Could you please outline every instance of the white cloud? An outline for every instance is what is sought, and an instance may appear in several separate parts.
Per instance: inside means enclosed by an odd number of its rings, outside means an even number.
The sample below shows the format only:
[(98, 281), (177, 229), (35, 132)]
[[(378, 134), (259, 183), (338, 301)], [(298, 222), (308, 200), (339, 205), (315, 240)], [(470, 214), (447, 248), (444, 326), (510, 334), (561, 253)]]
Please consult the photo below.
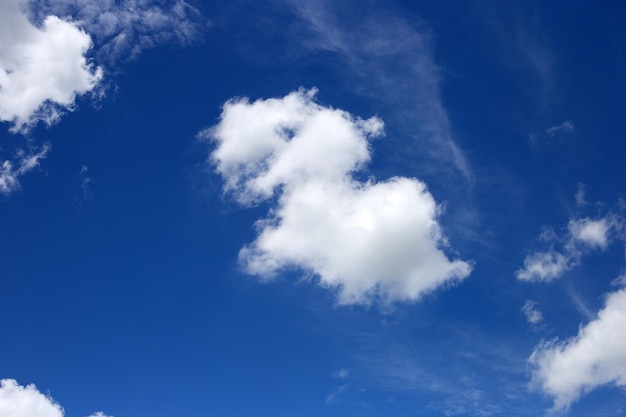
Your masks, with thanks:
[(568, 120), (559, 125), (553, 126), (547, 129), (546, 133), (551, 137), (553, 137), (559, 134), (573, 133), (575, 131), (575, 127), (572, 121)]
[[(0, 416), (7, 417), (64, 417), (64, 411), (62, 407), (51, 398), (39, 392), (35, 385), (31, 384), (26, 386), (22, 386), (12, 379), (2, 379), (0, 382)], [(107, 417), (101, 412), (97, 412), (89, 417)]]
[(542, 321), (543, 317), (542, 313), (537, 306), (537, 303), (530, 300), (527, 300), (523, 306), (522, 310), (527, 320), (530, 324), (534, 325)]
[(469, 263), (459, 260), (450, 260), (442, 250), (448, 244), (438, 223), (440, 209), (424, 184), (417, 179), (396, 177), (383, 182), (354, 180), (353, 174), (371, 160), (368, 140), (383, 135), (383, 122), (377, 118), (363, 119), (355, 118), (345, 111), (322, 106), (314, 102), (315, 90), (299, 90), (282, 98), (262, 100), (251, 103), (246, 99), (233, 100), (225, 104), (219, 124), (201, 134), (215, 141), (217, 145), (210, 158), (225, 181), (225, 187), (240, 203), (248, 205), (270, 200), (276, 202), (268, 217), (257, 222), (258, 234), (256, 240), (241, 250), (240, 261), (246, 272), (268, 280), (281, 271), (296, 268), (317, 276), (322, 286), (338, 290), (340, 303), (368, 303), (375, 299), (383, 301), (414, 300), (442, 285), (458, 281), (468, 276), (472, 268)]
[(572, 238), (585, 244), (591, 247), (596, 247), (604, 249), (608, 246), (608, 233), (611, 226), (610, 219), (606, 218), (595, 220), (584, 218), (585, 219), (571, 220), (568, 225), (568, 228)]
[(96, 46), (98, 61), (113, 63), (119, 59), (134, 58), (143, 50), (161, 44), (169, 42), (189, 43), (199, 36), (198, 18), (200, 14), (198, 10), (182, 0), (167, 0), (163, 1), (145, 0), (32, 0), (32, 12), (38, 20), (45, 14), (52, 14), (60, 16), (69, 16), (79, 23), (81, 27), (93, 36)]
[[(547, 252), (535, 252), (526, 256), (523, 267), (516, 272), (516, 277), (521, 280), (528, 281), (550, 281), (560, 277), (565, 272), (578, 265), (583, 254), (594, 249), (606, 249), (610, 243), (612, 231), (621, 230), (623, 221), (620, 217), (613, 215), (607, 215), (606, 217), (595, 219), (586, 218), (572, 219), (568, 222), (568, 227), (562, 250), (558, 251), (551, 247)], [(541, 240), (554, 240), (559, 238), (554, 233), (550, 233), (550, 239), (545, 238), (545, 228), (541, 236)]]
[(64, 111), (72, 110), (77, 96), (93, 90), (102, 78), (102, 68), (94, 68), (84, 56), (92, 45), (90, 36), (77, 27), (76, 23), (51, 15), (46, 16), (39, 27), (30, 22), (26, 14), (27, 1), (23, 0), (2, 0), (0, 4), (0, 121), (13, 123), (12, 131), (23, 131), (40, 120), (50, 124), (54, 123)]
[(575, 265), (574, 259), (553, 250), (546, 252), (536, 252), (527, 256), (524, 261), (524, 267), (516, 272), (517, 279), (526, 281), (550, 281), (561, 276), (563, 272), (568, 270)]
[(608, 295), (605, 306), (598, 314), (596, 319), (580, 327), (577, 336), (562, 342), (554, 341), (539, 345), (528, 360), (533, 368), (533, 385), (554, 399), (554, 410), (559, 411), (567, 410), (571, 404), (590, 391), (602, 385), (610, 385), (626, 388), (626, 290), (622, 289)]
[(25, 151), (19, 151), (15, 161), (5, 160), (0, 166), (0, 194), (7, 195), (20, 188), (19, 177), (20, 177), (38, 166), (41, 159), (45, 158), (49, 149), (49, 145), (45, 145), (37, 152), (26, 153)]

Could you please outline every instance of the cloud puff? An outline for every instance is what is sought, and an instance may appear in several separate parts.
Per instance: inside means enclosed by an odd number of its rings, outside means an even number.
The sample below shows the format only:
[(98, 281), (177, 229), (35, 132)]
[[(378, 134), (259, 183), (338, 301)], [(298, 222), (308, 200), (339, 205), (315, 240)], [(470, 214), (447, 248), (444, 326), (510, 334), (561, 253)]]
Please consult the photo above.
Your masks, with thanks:
[(554, 410), (559, 411), (567, 410), (572, 403), (578, 400), (580, 396), (602, 385), (612, 385), (624, 388), (626, 384), (626, 290), (622, 289), (608, 295), (605, 306), (598, 314), (597, 318), (579, 329), (577, 336), (562, 342), (554, 341), (541, 344), (534, 351), (529, 360), (533, 370), (532, 385), (554, 398)]
[(533, 325), (537, 324), (543, 320), (543, 316), (542, 313), (537, 306), (537, 303), (530, 300), (527, 300), (523, 306), (522, 311), (526, 317), (528, 323)]
[(13, 131), (23, 131), (40, 120), (50, 124), (54, 123), (64, 111), (71, 110), (77, 96), (93, 90), (102, 78), (102, 68), (94, 68), (84, 56), (92, 45), (90, 36), (79, 28), (74, 22), (63, 20), (56, 16), (49, 15), (43, 19), (39, 27), (29, 21), (25, 11), (27, 4), (25, 0), (3, 0), (0, 4), (0, 121), (11, 122)]
[(535, 252), (527, 255), (524, 261), (524, 267), (516, 271), (516, 277), (521, 280), (528, 281), (550, 281), (560, 277), (565, 272), (578, 265), (584, 252), (594, 249), (607, 249), (612, 231), (621, 229), (623, 221), (620, 217), (611, 215), (594, 220), (589, 218), (571, 219), (568, 224), (567, 232), (562, 251), (558, 251), (551, 247), (547, 252)]
[(53, 14), (59, 16), (67, 16), (74, 20), (94, 38), (97, 59), (102, 62), (114, 63), (121, 59), (134, 58), (143, 50), (168, 42), (178, 42), (186, 44), (196, 39), (199, 34), (198, 19), (200, 12), (183, 0), (152, 1), (148, 0), (33, 0), (31, 10), (36, 19), (41, 19), (44, 14)]
[(400, 300), (414, 300), (442, 285), (460, 280), (468, 276), (472, 268), (468, 262), (449, 259), (442, 249), (448, 244), (438, 223), (440, 209), (424, 184), (417, 179), (396, 177), (383, 182), (355, 180), (354, 176), (370, 159), (368, 140), (383, 135), (383, 122), (375, 117), (366, 120), (355, 118), (345, 111), (322, 106), (314, 102), (315, 90), (300, 90), (281, 98), (262, 100), (251, 103), (245, 98), (226, 102), (218, 125), (200, 134), (217, 143), (210, 159), (225, 182), (224, 189), (242, 204), (249, 205), (269, 200), (276, 202), (268, 217), (257, 222), (258, 234), (256, 240), (240, 251), (240, 262), (248, 273), (267, 279), (286, 269), (300, 269), (318, 276), (320, 285), (338, 290), (340, 304), (368, 303), (375, 299), (390, 302)]
[(597, 220), (593, 220), (586, 218), (582, 219), (576, 220), (571, 220), (568, 225), (568, 229), (573, 239), (590, 247), (595, 247), (603, 249), (606, 249), (608, 242), (608, 234), (612, 221), (608, 218), (604, 218)]
[[(0, 415), (10, 417), (64, 417), (64, 409), (51, 398), (39, 392), (35, 385), (31, 384), (26, 386), (22, 386), (12, 379), (2, 379), (0, 382)], [(107, 417), (101, 412), (97, 412), (89, 417)]]
[(15, 161), (5, 160), (0, 166), (0, 194), (8, 195), (20, 188), (19, 177), (25, 174), (38, 166), (40, 160), (46, 157), (49, 149), (49, 145), (44, 145), (39, 151), (27, 153), (23, 150), (19, 152)]

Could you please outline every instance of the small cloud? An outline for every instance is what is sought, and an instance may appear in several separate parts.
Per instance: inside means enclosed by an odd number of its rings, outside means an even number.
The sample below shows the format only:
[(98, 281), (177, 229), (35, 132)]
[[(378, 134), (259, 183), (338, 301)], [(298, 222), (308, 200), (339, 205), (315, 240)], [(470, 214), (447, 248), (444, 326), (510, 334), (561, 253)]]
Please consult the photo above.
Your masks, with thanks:
[(611, 283), (612, 286), (626, 286), (626, 272), (622, 272), (622, 274), (613, 280)]
[(0, 166), (0, 194), (8, 195), (20, 188), (19, 178), (35, 168), (39, 165), (40, 160), (45, 158), (50, 147), (46, 143), (39, 151), (27, 153), (25, 150), (20, 150), (14, 160), (5, 160)]
[(542, 228), (539, 239), (545, 242), (550, 242), (555, 241), (559, 238), (558, 237), (556, 233), (552, 227), (548, 226), (542, 226)]
[(551, 281), (561, 276), (563, 272), (569, 270), (574, 264), (574, 260), (571, 256), (560, 253), (551, 249), (547, 252), (536, 252), (527, 256), (524, 261), (524, 267), (516, 272), (516, 276), (519, 280), (528, 281)]
[(523, 306), (522, 311), (526, 317), (529, 324), (535, 325), (542, 321), (543, 317), (542, 312), (538, 309), (536, 301), (527, 300)]
[(335, 388), (326, 396), (325, 403), (328, 404), (332, 404), (337, 402), (342, 395), (343, 394), (347, 392), (349, 388), (349, 385), (345, 384)]
[(88, 176), (88, 167), (85, 165), (81, 165), (81, 168), (79, 174), (81, 182), (80, 185), (81, 185), (82, 197), (83, 201), (91, 201), (93, 198), (93, 194), (91, 188), (92, 178)]
[(348, 369), (342, 368), (333, 373), (333, 377), (339, 379), (344, 379), (348, 377), (350, 373), (350, 372)]
[[(516, 276), (519, 280), (530, 281), (551, 281), (559, 277), (565, 272), (578, 265), (583, 255), (594, 249), (606, 250), (613, 239), (624, 239), (623, 232), (624, 219), (618, 215), (611, 214), (597, 219), (581, 218), (569, 220), (565, 236), (559, 237), (552, 228), (544, 227), (540, 236), (541, 241), (551, 242), (550, 249), (529, 254), (525, 258), (523, 267), (516, 271)], [(555, 250), (552, 245), (562, 242), (562, 250)]]
[(554, 137), (554, 136), (562, 134), (570, 134), (574, 132), (575, 131), (575, 127), (571, 120), (568, 120), (559, 125), (553, 126), (547, 129), (546, 132), (550, 137)]
[(608, 242), (608, 235), (611, 225), (611, 220), (607, 218), (603, 218), (598, 220), (593, 220), (586, 218), (582, 219), (576, 220), (571, 220), (568, 225), (568, 228), (572, 238), (592, 247), (597, 247), (602, 249), (606, 249)]

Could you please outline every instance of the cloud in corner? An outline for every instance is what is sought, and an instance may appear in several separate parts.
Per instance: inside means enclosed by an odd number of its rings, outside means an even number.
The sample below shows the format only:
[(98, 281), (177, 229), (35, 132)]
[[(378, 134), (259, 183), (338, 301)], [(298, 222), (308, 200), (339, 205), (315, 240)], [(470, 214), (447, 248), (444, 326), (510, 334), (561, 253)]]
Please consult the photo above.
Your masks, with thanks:
[(621, 289), (608, 295), (604, 307), (598, 314), (596, 318), (580, 328), (576, 336), (562, 342), (554, 341), (543, 343), (536, 347), (529, 360), (532, 370), (532, 386), (550, 396), (554, 399), (553, 411), (565, 411), (583, 395), (598, 387), (605, 385), (612, 385), (626, 389), (626, 289)]
[(24, 132), (41, 120), (49, 125), (55, 123), (65, 111), (72, 111), (76, 97), (94, 90), (102, 78), (103, 72), (100, 67), (94, 67), (85, 56), (92, 45), (91, 37), (73, 22), (61, 19), (54, 15), (47, 15), (38, 27), (32, 23), (27, 16), (28, 1), (24, 0), (5, 0), (0, 3), (0, 121), (12, 123), (12, 132)]
[[(14, 379), (2, 379), (0, 382), (0, 415), (11, 417), (64, 417), (65, 413), (62, 407), (50, 397), (41, 393), (35, 385), (31, 384), (24, 386), (19, 385)], [(108, 417), (101, 412), (96, 412), (88, 417)]]
[(337, 290), (340, 304), (368, 304), (372, 302), (416, 301), (425, 294), (443, 285), (457, 282), (470, 275), (472, 264), (458, 259), (449, 260), (443, 249), (449, 245), (438, 222), (441, 210), (423, 182), (413, 178), (395, 177), (382, 182), (356, 180), (353, 174), (362, 170), (371, 158), (369, 140), (383, 135), (383, 123), (379, 118), (359, 119), (344, 111), (315, 103), (316, 90), (301, 89), (283, 97), (249, 102), (247, 98), (231, 100), (225, 104), (218, 124), (199, 135), (216, 143), (209, 159), (224, 180), (224, 189), (244, 206), (273, 201), (268, 217), (257, 222), (258, 237), (239, 252), (240, 262), (246, 272), (267, 280), (284, 270), (295, 269), (316, 275), (321, 286)]

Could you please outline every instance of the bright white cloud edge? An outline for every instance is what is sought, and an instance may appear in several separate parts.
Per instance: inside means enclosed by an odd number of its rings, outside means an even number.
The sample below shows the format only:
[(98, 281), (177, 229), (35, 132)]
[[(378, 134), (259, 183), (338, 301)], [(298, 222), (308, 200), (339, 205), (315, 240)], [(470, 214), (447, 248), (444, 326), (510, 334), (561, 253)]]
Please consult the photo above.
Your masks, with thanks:
[(11, 123), (13, 132), (23, 132), (39, 121), (52, 124), (58, 120), (63, 112), (72, 110), (77, 96), (94, 90), (102, 78), (103, 73), (101, 68), (94, 68), (85, 55), (92, 45), (91, 38), (73, 22), (64, 20), (52, 15), (46, 17), (39, 28), (28, 19), (26, 12), (29, 3), (25, 0), (5, 0), (0, 3), (0, 121)]
[[(15, 379), (2, 379), (0, 382), (0, 416), (17, 417), (64, 417), (64, 409), (50, 397), (40, 392), (35, 385), (31, 384), (24, 386), (19, 385)], [(101, 412), (96, 412), (88, 417), (108, 417)]]
[(245, 271), (266, 280), (285, 270), (298, 269), (316, 276), (320, 285), (337, 290), (340, 304), (367, 304), (375, 300), (384, 302), (413, 301), (440, 286), (457, 282), (467, 277), (472, 269), (471, 263), (456, 259), (450, 260), (442, 249), (449, 246), (438, 222), (441, 211), (424, 183), (414, 178), (395, 177), (385, 181), (358, 181), (352, 176), (370, 160), (369, 140), (383, 135), (383, 123), (379, 118), (359, 119), (344, 111), (319, 105), (313, 100), (317, 91), (300, 89), (284, 97), (250, 102), (245, 98), (231, 100), (225, 104), (218, 124), (200, 135), (215, 141), (216, 147), (209, 158), (224, 181), (224, 189), (245, 206), (266, 201), (275, 202), (267, 218), (257, 221), (258, 237), (240, 251), (240, 261)]
[(532, 385), (550, 396), (554, 399), (553, 411), (565, 411), (583, 395), (600, 386), (609, 385), (626, 388), (626, 289), (621, 289), (608, 295), (603, 309), (598, 313), (597, 318), (580, 327), (577, 336), (561, 342), (557, 341), (546, 342), (536, 347), (529, 360), (532, 367)]

